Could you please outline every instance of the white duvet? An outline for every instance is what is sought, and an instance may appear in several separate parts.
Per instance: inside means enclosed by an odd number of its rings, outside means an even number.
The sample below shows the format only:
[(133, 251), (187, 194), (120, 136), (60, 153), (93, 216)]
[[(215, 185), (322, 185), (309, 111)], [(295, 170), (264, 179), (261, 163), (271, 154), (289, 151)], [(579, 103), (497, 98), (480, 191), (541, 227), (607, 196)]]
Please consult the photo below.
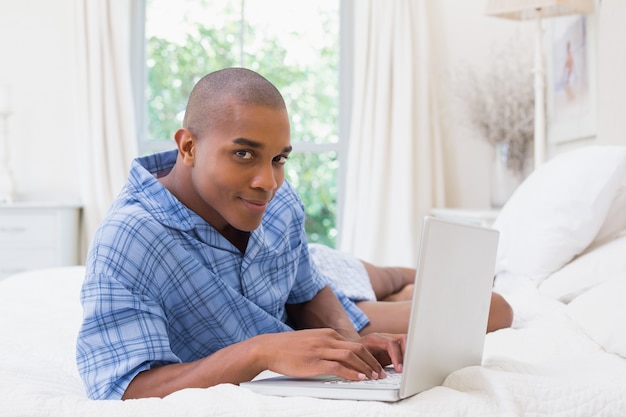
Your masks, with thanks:
[(68, 267), (22, 273), (0, 282), (0, 416), (251, 416), (522, 416), (556, 415), (561, 416), (626, 416), (626, 359), (607, 351), (588, 334), (584, 325), (573, 319), (568, 306), (542, 294), (536, 287), (519, 277), (504, 277), (499, 284), (499, 290), (506, 295), (516, 311), (515, 327), (487, 335), (483, 366), (466, 368), (451, 374), (444, 384), (395, 404), (263, 396), (227, 383), (207, 389), (186, 389), (164, 398), (126, 401), (93, 401), (86, 398), (74, 362), (74, 343), (81, 316), (78, 294), (83, 272), (82, 267)]

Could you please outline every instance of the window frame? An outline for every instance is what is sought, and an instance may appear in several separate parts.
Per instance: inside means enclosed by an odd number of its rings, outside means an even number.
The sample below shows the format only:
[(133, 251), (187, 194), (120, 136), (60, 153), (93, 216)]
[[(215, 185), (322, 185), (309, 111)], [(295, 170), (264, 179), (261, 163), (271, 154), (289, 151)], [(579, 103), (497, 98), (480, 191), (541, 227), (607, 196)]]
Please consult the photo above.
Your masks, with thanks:
[[(352, 51), (353, 39), (353, 8), (354, 0), (338, 0), (340, 13), (339, 44), (339, 66), (338, 82), (339, 86), (338, 119), (338, 142), (332, 143), (298, 142), (294, 144), (296, 152), (309, 153), (322, 153), (331, 151), (336, 152), (339, 163), (337, 170), (337, 201), (335, 225), (338, 232), (334, 243), (338, 246), (341, 239), (341, 223), (343, 215), (343, 204), (346, 181), (346, 168), (352, 106), (352, 97), (353, 85), (352, 81), (353, 67)], [(147, 78), (145, 38), (146, 0), (132, 0), (130, 4), (133, 21), (131, 56), (132, 67), (131, 74), (137, 132), (137, 142), (140, 155), (150, 152), (155, 152), (168, 150), (174, 147), (173, 141), (147, 141), (147, 109), (145, 103), (145, 85)]]

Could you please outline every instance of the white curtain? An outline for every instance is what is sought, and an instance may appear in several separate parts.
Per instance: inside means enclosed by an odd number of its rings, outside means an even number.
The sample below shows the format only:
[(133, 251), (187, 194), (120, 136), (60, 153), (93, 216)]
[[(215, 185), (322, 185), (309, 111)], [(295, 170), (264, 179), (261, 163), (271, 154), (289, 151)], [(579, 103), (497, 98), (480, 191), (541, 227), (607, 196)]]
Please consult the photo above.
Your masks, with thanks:
[(77, 84), (76, 108), (77, 144), (82, 165), (80, 169), (83, 207), (82, 238), (83, 254), (95, 230), (114, 198), (119, 192), (126, 180), (131, 160), (137, 155), (137, 146), (135, 120), (131, 83), (131, 15), (132, 0), (73, 0), (75, 23), (74, 29)]
[(341, 230), (340, 249), (350, 252), (362, 259), (378, 264), (415, 266), (419, 244), (422, 220), (432, 207), (444, 206), (444, 183), (442, 161), (442, 148), (437, 110), (437, 93), (430, 44), (432, 37), (427, 8), (428, 0), (360, 0), (354, 2), (354, 88), (350, 139), (349, 143), (345, 199)]

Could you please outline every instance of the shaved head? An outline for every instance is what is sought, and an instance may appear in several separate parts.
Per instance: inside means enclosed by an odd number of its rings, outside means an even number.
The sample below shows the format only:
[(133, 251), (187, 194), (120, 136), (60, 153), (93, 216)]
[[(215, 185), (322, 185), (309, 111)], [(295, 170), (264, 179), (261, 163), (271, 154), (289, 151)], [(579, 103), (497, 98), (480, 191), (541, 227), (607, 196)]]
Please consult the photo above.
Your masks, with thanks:
[(243, 68), (226, 68), (208, 74), (198, 81), (191, 92), (187, 105), (183, 123), (183, 127), (188, 129), (196, 135), (200, 136), (216, 127), (226, 123), (233, 122), (232, 106), (236, 104), (255, 105), (278, 110), (287, 110), (282, 96), (276, 87), (264, 77), (253, 71)]

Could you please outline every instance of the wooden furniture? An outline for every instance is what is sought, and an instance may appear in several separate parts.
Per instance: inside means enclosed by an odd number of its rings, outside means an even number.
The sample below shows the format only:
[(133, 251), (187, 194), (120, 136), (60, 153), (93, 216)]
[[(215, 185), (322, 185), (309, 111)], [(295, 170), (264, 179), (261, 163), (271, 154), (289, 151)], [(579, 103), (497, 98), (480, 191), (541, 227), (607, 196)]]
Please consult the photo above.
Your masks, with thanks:
[(48, 203), (22, 202), (0, 205), (0, 280), (12, 274), (30, 269), (79, 264), (78, 255), (80, 206), (76, 205)]

